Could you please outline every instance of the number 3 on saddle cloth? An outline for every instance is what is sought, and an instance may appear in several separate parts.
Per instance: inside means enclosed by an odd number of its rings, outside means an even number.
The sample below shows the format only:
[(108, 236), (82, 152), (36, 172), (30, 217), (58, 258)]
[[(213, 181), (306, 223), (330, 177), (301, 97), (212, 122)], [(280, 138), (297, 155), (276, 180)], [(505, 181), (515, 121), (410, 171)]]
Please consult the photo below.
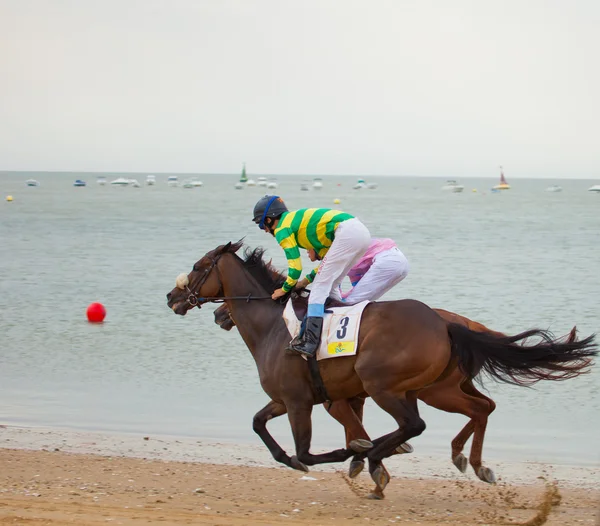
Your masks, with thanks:
[[(328, 307), (325, 313), (320, 347), (316, 355), (317, 360), (321, 360), (343, 356), (355, 355), (357, 351), (360, 323), (363, 311), (370, 301), (365, 301), (346, 307)], [(292, 299), (289, 299), (283, 313), (283, 317), (292, 339), (301, 331), (301, 320), (297, 317), (292, 304)]]

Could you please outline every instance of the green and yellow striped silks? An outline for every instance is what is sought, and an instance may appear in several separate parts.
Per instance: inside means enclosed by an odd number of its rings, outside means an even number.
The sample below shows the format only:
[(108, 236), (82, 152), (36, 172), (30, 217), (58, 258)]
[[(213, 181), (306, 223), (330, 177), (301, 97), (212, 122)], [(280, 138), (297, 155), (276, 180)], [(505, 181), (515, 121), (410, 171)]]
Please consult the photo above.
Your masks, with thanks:
[[(301, 209), (284, 213), (281, 217), (275, 232), (276, 239), (285, 252), (289, 267), (287, 279), (282, 288), (287, 292), (292, 289), (300, 277), (302, 269), (302, 265), (299, 248), (308, 249), (312, 248), (323, 258), (334, 240), (336, 227), (343, 221), (353, 218), (352, 215), (337, 210), (310, 208), (312, 209)], [(312, 282), (315, 274), (314, 271), (306, 277)]]

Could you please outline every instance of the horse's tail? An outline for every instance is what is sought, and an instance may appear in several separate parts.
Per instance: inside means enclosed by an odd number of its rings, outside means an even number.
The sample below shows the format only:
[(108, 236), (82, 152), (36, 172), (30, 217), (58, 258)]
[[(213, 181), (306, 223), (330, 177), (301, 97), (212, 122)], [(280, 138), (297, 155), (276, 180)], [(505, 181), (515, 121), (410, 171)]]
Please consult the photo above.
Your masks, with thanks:
[[(592, 358), (598, 355), (597, 347), (594, 342), (595, 334), (580, 341), (554, 339), (548, 331), (537, 329), (526, 331), (514, 336), (498, 337), (489, 333), (474, 331), (460, 324), (448, 323), (448, 331), (452, 344), (452, 355), (457, 358), (460, 369), (468, 378), (474, 378), (482, 370), (495, 380), (522, 386), (530, 386), (540, 380), (566, 380), (588, 372), (592, 364)], [(531, 337), (542, 338), (539, 342), (534, 344), (516, 343)]]

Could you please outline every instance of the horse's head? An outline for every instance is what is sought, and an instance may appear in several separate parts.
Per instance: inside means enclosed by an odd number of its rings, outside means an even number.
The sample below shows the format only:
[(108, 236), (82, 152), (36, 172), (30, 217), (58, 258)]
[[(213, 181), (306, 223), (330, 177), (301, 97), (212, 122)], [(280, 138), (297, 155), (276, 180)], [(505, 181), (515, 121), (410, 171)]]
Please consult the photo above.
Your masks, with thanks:
[(235, 323), (231, 316), (229, 308), (226, 303), (216, 309), (214, 312), (215, 323), (220, 326), (223, 330), (230, 331), (235, 325)]
[(200, 308), (202, 304), (207, 302), (206, 298), (222, 295), (222, 285), (217, 266), (220, 258), (227, 253), (234, 253), (242, 246), (243, 242), (232, 243), (230, 242), (209, 252), (194, 264), (192, 271), (188, 274), (183, 273), (176, 277), (176, 286), (167, 295), (168, 305), (176, 314), (185, 315), (187, 311), (194, 307)]

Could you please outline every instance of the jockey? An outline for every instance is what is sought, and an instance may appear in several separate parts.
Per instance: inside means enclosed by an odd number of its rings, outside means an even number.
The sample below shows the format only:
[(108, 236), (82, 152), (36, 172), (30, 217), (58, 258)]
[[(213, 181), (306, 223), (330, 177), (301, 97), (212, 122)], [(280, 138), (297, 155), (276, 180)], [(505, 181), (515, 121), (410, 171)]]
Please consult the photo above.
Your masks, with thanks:
[(302, 265), (299, 248), (312, 249), (318, 254), (322, 261), (315, 275), (308, 302), (308, 307), (304, 333), (290, 342), (289, 349), (310, 357), (314, 356), (319, 346), (323, 323), (324, 305), (332, 290), (336, 290), (350, 269), (363, 255), (371, 242), (371, 236), (367, 228), (356, 218), (349, 214), (337, 210), (312, 208), (289, 211), (281, 198), (277, 196), (267, 195), (260, 199), (254, 208), (253, 220), (262, 229), (274, 236), (284, 250), (289, 266), (287, 278), (281, 289), (275, 290), (271, 298), (278, 299), (293, 289), (301, 275)]
[[(350, 270), (348, 275), (353, 288), (346, 293), (338, 292), (342, 300), (352, 305), (366, 300), (375, 301), (405, 278), (409, 271), (409, 264), (407, 259), (392, 239), (374, 238), (366, 252)], [(299, 288), (303, 288), (313, 281), (315, 270), (297, 283)], [(320, 259), (314, 250), (308, 249), (308, 255), (312, 262)], [(336, 290), (333, 295), (337, 297)]]

